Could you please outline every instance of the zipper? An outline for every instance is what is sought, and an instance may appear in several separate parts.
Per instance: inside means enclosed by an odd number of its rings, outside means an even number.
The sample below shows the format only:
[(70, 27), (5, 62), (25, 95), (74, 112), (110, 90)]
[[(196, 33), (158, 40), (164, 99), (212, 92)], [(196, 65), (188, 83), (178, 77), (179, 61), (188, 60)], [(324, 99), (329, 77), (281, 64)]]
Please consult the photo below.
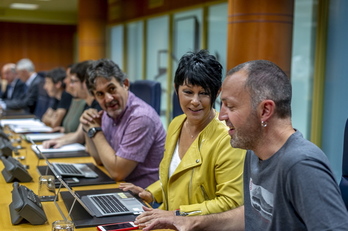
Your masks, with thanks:
[(205, 200), (209, 200), (208, 195), (203, 185), (200, 185), (201, 190), (204, 198)]
[(191, 176), (189, 186), (188, 188), (189, 192), (188, 191), (189, 198), (188, 196), (189, 200), (189, 204), (193, 204), (192, 203), (190, 200), (191, 197), (192, 199), (192, 183), (194, 171), (194, 167), (191, 172)]

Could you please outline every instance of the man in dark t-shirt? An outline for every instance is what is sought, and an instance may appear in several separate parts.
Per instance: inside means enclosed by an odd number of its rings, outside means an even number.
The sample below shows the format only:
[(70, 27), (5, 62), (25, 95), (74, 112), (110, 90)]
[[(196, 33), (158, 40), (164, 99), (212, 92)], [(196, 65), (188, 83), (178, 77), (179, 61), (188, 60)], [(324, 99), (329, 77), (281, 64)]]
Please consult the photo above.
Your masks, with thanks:
[(45, 124), (54, 128), (61, 125), (63, 120), (69, 109), (72, 101), (72, 95), (66, 92), (65, 89), (64, 79), (66, 75), (65, 69), (61, 68), (54, 68), (47, 73), (45, 77), (45, 81), (44, 88), (49, 96), (52, 98), (52, 102), (51, 102), (49, 107), (46, 111), (42, 117), (42, 120)]
[[(85, 100), (84, 110), (91, 108), (95, 108), (100, 112), (101, 108), (98, 103), (90, 93), (87, 88), (86, 83), (86, 71), (91, 62), (92, 61), (84, 61), (73, 65), (70, 71), (71, 76), (70, 77), (70, 85), (72, 92), (73, 97), (78, 98)], [(80, 143), (84, 144), (85, 140), (84, 133), (80, 124), (76, 131), (68, 133), (61, 137), (43, 142), (43, 147), (46, 148), (52, 147), (55, 148), (61, 147), (61, 146), (73, 143)], [(75, 115), (79, 118), (81, 115)]]

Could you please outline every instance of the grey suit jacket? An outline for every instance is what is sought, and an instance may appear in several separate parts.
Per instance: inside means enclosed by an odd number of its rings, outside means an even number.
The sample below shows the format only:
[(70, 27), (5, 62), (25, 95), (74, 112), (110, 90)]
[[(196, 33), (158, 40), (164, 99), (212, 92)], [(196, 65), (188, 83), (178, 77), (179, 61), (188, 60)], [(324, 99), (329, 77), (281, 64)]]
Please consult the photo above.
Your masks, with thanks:
[(19, 79), (15, 79), (13, 80), (15, 83), (14, 88), (12, 94), (10, 98), (7, 97), (7, 94), (9, 89), (9, 85), (7, 85), (6, 91), (3, 93), (2, 98), (3, 100), (8, 99), (8, 100), (15, 99), (20, 99), (25, 95), (25, 91), (26, 87), (24, 82), (23, 82)]
[(39, 75), (36, 75), (35, 79), (33, 81), (26, 91), (25, 95), (24, 93), (20, 98), (15, 98), (8, 100), (3, 100), (6, 104), (7, 109), (23, 109), (31, 113), (34, 113), (38, 96), (39, 88), (40, 83), (44, 81), (43, 77)]

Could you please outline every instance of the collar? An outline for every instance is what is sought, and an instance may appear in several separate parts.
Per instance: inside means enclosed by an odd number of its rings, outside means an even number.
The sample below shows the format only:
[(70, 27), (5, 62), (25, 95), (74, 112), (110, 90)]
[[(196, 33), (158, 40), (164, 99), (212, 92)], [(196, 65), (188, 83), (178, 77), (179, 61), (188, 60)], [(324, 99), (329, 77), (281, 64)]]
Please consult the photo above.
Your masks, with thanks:
[(9, 85), (14, 88), (16, 84), (19, 80), (20, 79), (15, 78)]
[(38, 74), (34, 72), (25, 83), (28, 88), (34, 80), (37, 75)]

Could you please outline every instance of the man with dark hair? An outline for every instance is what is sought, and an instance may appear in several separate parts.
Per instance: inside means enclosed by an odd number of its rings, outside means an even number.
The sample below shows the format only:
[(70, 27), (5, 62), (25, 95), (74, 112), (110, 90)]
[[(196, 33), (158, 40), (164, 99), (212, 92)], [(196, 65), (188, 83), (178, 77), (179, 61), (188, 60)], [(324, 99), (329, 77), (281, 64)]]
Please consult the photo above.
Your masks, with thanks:
[(304, 138), (300, 132), (292, 127), (291, 118), (291, 84), (289, 79), (283, 71), (273, 63), (265, 60), (257, 60), (241, 64), (229, 71), (223, 83), (221, 95), (222, 104), (219, 119), (225, 121), (230, 128), (228, 132), (231, 137), (231, 145), (235, 148), (242, 148), (247, 150), (244, 168), (244, 206), (222, 213), (203, 216), (189, 217), (170, 216), (152, 220), (151, 214), (154, 210), (145, 208), (146, 212), (137, 217), (136, 223), (141, 226), (145, 226), (144, 231), (156, 228), (170, 228), (180, 230), (258, 230), (292, 230), (296, 231), (305, 230), (348, 230), (348, 213), (326, 156), (318, 147)]
[(85, 143), (85, 139), (83, 129), (82, 131), (82, 126), (79, 122), (79, 118), (83, 112), (83, 111), (88, 109), (93, 108), (100, 112), (101, 108), (99, 104), (89, 92), (87, 88), (86, 81), (86, 72), (88, 68), (92, 61), (83, 61), (73, 65), (70, 71), (70, 85), (73, 96), (84, 100), (83, 104), (76, 105), (68, 111), (66, 118), (74, 121), (70, 121), (70, 126), (76, 126), (77, 128), (74, 132), (70, 132), (61, 137), (43, 142), (43, 147), (46, 148), (52, 147), (54, 148), (58, 148), (65, 145), (73, 143)]
[(72, 95), (65, 91), (65, 87), (64, 80), (66, 76), (66, 71), (62, 68), (55, 68), (46, 73), (44, 88), (51, 99), (52, 103), (43, 115), (41, 120), (47, 125), (53, 128), (58, 127), (56, 126), (61, 126), (63, 120), (68, 111), (72, 101)]
[(88, 85), (89, 90), (94, 96), (104, 111), (99, 112), (94, 109), (86, 110), (81, 116), (80, 121), (83, 125), (85, 133), (87, 147), (89, 152), (94, 158), (97, 164), (103, 165), (109, 173), (112, 178), (118, 181), (124, 180), (142, 187), (146, 187), (150, 184), (158, 180), (158, 167), (163, 155), (165, 138), (165, 131), (157, 112), (149, 105), (134, 95), (129, 89), (130, 84), (126, 76), (113, 61), (106, 59), (101, 59), (92, 63), (88, 70)]

